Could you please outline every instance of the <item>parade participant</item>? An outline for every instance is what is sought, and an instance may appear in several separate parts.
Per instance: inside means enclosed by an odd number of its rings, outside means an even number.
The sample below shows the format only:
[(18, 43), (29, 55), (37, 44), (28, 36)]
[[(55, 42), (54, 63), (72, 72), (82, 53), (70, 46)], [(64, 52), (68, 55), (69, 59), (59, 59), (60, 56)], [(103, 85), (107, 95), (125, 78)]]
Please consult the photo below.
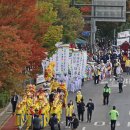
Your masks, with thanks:
[(64, 80), (66, 84), (68, 90), (69, 84), (69, 78), (67, 74), (64, 74)]
[(112, 64), (109, 59), (106, 64), (106, 69), (107, 71), (106, 72), (109, 78), (111, 76), (112, 72)]
[[(84, 116), (85, 106), (85, 102), (84, 104), (83, 100), (82, 98), (80, 103), (79, 104), (77, 112), (78, 110), (78, 116), (79, 120), (84, 121)], [(81, 117), (81, 118), (80, 119), (80, 117)]]
[(120, 63), (119, 64), (118, 59), (114, 60), (114, 76), (117, 77), (117, 72), (116, 74), (117, 70), (117, 66), (118, 67)]
[(129, 74), (130, 76), (130, 58), (128, 58), (127, 60), (126, 58), (125, 66), (125, 70), (128, 76)]
[(12, 114), (14, 115), (16, 108), (16, 106), (18, 102), (18, 95), (17, 97), (16, 93), (14, 93), (11, 98), (12, 110)]
[(116, 69), (116, 76), (119, 77), (117, 76), (123, 72), (122, 66), (121, 68), (121, 64), (118, 64), (117, 68)]
[(107, 105), (106, 104), (108, 105), (109, 101), (109, 96), (111, 92), (111, 90), (108, 86), (108, 84), (106, 84), (103, 90), (103, 105)]
[(73, 114), (75, 110), (73, 101), (71, 99), (69, 102), (72, 108), (73, 112)]
[(111, 130), (115, 130), (117, 118), (119, 117), (119, 112), (117, 111), (115, 106), (114, 105), (112, 111), (111, 109), (109, 113), (111, 121)]
[(98, 84), (99, 82), (99, 72), (97, 67), (95, 65), (94, 74), (94, 84)]
[(119, 93), (123, 92), (123, 87), (122, 89), (124, 79), (122, 75), (120, 74), (118, 77), (117, 82), (118, 80), (119, 86)]
[(83, 99), (83, 94), (82, 96), (81, 91), (78, 91), (75, 99), (77, 106), (77, 110), (78, 108), (78, 106), (82, 99)]
[(77, 129), (79, 125), (79, 121), (76, 117), (76, 114), (73, 114), (72, 117), (72, 123), (71, 121), (72, 125), (72, 130), (76, 130)]
[(91, 122), (92, 114), (92, 113), (94, 109), (94, 102), (93, 104), (92, 99), (89, 99), (89, 101), (86, 106), (87, 108), (87, 122)]
[(99, 71), (101, 71), (101, 74), (98, 76), (100, 76), (100, 80), (106, 79), (105, 78), (105, 73), (106, 75), (105, 71), (106, 72), (105, 64), (103, 63), (103, 59), (101, 62)]
[(72, 119), (73, 110), (69, 102), (66, 108), (66, 128), (70, 128), (70, 126)]

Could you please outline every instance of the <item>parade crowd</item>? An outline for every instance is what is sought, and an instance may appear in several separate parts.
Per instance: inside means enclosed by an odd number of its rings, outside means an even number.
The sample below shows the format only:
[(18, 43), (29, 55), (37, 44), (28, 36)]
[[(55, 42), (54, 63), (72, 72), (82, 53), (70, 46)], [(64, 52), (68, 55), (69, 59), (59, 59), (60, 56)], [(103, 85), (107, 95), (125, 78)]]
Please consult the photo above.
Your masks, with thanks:
[[(17, 126), (19, 127), (23, 126), (26, 121), (27, 128), (29, 129), (30, 127), (34, 130), (40, 130), (45, 127), (49, 124), (51, 129), (52, 130), (60, 130), (60, 124), (62, 112), (65, 107), (66, 124), (66, 128), (72, 128), (70, 129), (75, 130), (78, 128), (79, 124), (80, 121), (84, 121), (84, 113), (87, 108), (87, 123), (90, 123), (92, 119), (92, 113), (94, 110), (95, 106), (93, 102), (93, 99), (90, 98), (88, 103), (86, 105), (84, 102), (84, 97), (81, 92), (81, 90), (85, 80), (93, 80), (95, 85), (100, 83), (99, 82), (114, 75), (115, 80), (118, 82), (119, 86), (119, 93), (123, 93), (123, 87), (122, 89), (124, 79), (122, 75), (123, 70), (121, 66), (121, 60), (125, 58), (125, 66), (127, 74), (130, 74), (130, 61), (128, 57), (123, 57), (121, 53), (117, 53), (115, 49), (113, 52), (108, 51), (103, 54), (102, 53), (99, 57), (98, 55), (93, 55), (92, 60), (91, 62), (88, 62), (86, 72), (86, 76), (78, 76), (74, 78), (73, 77), (73, 81), (74, 82), (70, 81), (71, 75), (64, 74), (62, 75), (56, 75), (53, 69), (55, 64), (51, 62), (45, 72), (46, 83), (43, 84), (43, 88), (41, 88), (37, 90), (35, 86), (33, 85), (28, 85), (26, 89), (25, 95), (23, 95), (23, 98), (21, 102), (17, 103), (18, 97), (14, 94), (11, 100), (11, 101), (13, 108), (13, 114), (16, 113), (17, 121)], [(109, 113), (111, 121), (111, 130), (115, 130), (116, 124), (116, 120), (117, 120), (119, 116), (119, 112), (116, 110), (116, 106), (113, 106), (112, 110)], [(103, 105), (108, 105), (109, 103), (109, 97), (111, 94), (111, 90), (109, 86), (109, 84), (106, 84), (103, 89)], [(75, 108), (74, 101), (70, 100), (68, 103), (67, 99), (68, 93), (69, 91), (78, 93), (76, 94), (75, 101), (77, 106)], [(76, 115), (77, 112), (77, 117)]]

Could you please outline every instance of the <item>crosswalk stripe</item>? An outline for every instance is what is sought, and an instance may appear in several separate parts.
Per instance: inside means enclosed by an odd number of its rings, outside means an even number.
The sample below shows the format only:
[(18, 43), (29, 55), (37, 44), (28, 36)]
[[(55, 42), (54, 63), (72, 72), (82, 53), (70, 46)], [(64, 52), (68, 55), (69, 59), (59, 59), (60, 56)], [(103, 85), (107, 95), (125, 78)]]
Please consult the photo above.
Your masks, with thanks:
[(129, 114), (130, 116), (130, 112), (129, 110)]
[(128, 122), (127, 127), (130, 127), (130, 122)]
[(86, 127), (83, 127), (82, 130), (86, 130)]

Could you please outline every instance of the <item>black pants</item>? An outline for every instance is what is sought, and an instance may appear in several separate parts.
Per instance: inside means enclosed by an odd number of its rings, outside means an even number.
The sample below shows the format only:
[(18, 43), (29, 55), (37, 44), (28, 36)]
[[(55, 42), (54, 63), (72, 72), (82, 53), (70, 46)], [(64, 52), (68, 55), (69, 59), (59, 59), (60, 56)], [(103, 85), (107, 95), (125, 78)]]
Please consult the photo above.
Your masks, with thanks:
[(12, 108), (13, 114), (15, 112), (16, 108), (17, 101), (16, 103), (15, 100), (12, 104)]
[(94, 84), (98, 84), (99, 82), (99, 76), (94, 76)]
[(40, 130), (40, 128), (33, 128), (33, 130)]
[(78, 112), (78, 116), (79, 120), (84, 121), (84, 111), (80, 112)]
[[(54, 126), (51, 126), (51, 130), (60, 130), (60, 124), (58, 122), (57, 126), (52, 125)], [(55, 127), (56, 127), (56, 128), (55, 129)]]
[(118, 67), (114, 67), (114, 76), (116, 76), (117, 78), (116, 69)]
[(66, 126), (70, 126), (71, 125), (72, 117), (66, 117)]
[(84, 78), (82, 78), (82, 87), (84, 84)]
[(92, 115), (92, 111), (89, 111), (88, 109), (87, 114), (87, 123), (88, 121), (91, 122)]
[(119, 83), (119, 93), (123, 92), (123, 87), (122, 89), (123, 83)]
[(107, 104), (108, 106), (109, 100), (109, 94), (103, 94), (103, 104), (106, 105)]
[(116, 120), (111, 120), (111, 130), (115, 130), (116, 124)]

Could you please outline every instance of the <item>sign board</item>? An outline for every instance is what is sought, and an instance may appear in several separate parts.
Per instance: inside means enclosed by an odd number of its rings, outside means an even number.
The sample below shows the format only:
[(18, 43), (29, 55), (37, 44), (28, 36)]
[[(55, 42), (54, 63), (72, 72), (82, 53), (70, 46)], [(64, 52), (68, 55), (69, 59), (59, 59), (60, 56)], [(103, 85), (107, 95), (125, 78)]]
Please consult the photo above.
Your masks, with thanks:
[(118, 37), (117, 42), (117, 46), (119, 46), (123, 44), (124, 42), (128, 42), (129, 43), (130, 42), (130, 38), (128, 37), (126, 38), (121, 38), (119, 39)]
[(118, 38), (125, 38), (130, 36), (130, 32), (128, 31), (124, 31), (119, 33), (118, 34)]
[(90, 36), (91, 32), (90, 34), (90, 31), (86, 31), (82, 32), (82, 35), (85, 36)]
[(94, 0), (93, 3), (94, 16), (96, 21), (105, 21), (109, 22), (107, 21), (114, 22), (125, 22), (126, 20), (126, 0)]
[(45, 82), (44, 75), (42, 74), (43, 75), (38, 75), (36, 79), (36, 84), (39, 84)]

